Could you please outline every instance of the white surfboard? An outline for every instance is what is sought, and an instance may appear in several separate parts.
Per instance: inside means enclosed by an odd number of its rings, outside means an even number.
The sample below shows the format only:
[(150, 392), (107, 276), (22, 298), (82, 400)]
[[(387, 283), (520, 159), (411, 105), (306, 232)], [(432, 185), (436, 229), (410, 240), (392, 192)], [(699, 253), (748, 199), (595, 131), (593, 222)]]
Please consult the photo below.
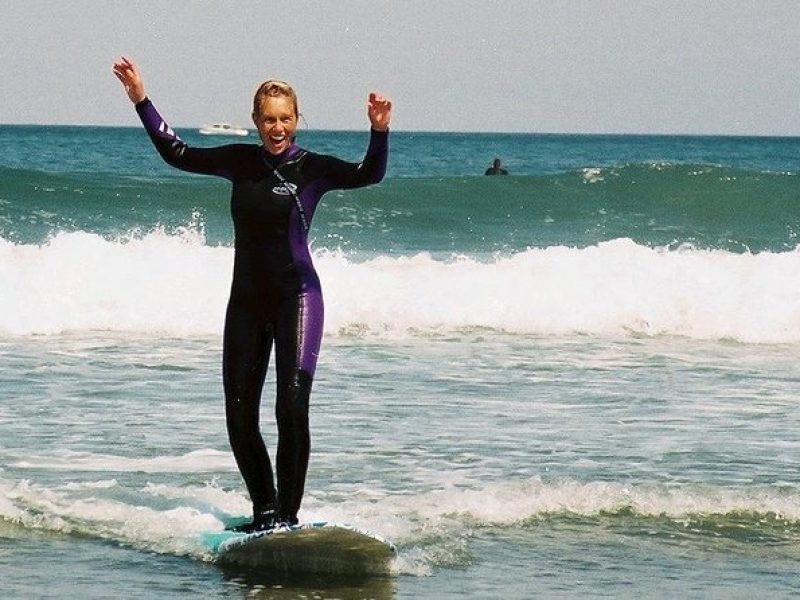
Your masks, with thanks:
[(326, 522), (310, 522), (297, 525), (280, 527), (270, 530), (246, 534), (232, 531), (226, 531), (203, 534), (203, 543), (214, 556), (217, 561), (286, 572), (353, 575), (389, 575), (392, 561), (396, 555), (395, 546), (377, 535), (348, 525)]

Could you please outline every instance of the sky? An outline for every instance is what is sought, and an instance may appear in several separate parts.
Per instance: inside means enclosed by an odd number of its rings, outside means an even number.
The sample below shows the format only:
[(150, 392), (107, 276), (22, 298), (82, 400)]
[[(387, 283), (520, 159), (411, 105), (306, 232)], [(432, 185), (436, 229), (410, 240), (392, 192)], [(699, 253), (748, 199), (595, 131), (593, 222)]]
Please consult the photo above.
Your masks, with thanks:
[(424, 131), (767, 135), (800, 135), (800, 0), (357, 0), (229, 1), (0, 0), (0, 124), (139, 125), (121, 86), (111, 73), (111, 63), (122, 54), (133, 57), (142, 69), (148, 93), (165, 119), (178, 128), (222, 120), (250, 126), (251, 97), (261, 80), (284, 78), (295, 87), (308, 129), (366, 129), (365, 103), (369, 91), (376, 90), (393, 99), (395, 130)]

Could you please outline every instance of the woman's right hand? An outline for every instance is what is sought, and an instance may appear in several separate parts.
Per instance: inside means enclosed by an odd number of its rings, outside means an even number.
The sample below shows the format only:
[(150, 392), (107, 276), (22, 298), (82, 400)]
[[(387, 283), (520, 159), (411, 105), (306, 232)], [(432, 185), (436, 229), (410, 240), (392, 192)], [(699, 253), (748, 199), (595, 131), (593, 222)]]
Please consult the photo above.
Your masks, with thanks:
[(118, 61), (114, 63), (112, 69), (117, 78), (121, 81), (130, 100), (135, 104), (145, 99), (146, 95), (144, 85), (141, 74), (138, 67), (134, 61), (126, 57), (121, 57)]

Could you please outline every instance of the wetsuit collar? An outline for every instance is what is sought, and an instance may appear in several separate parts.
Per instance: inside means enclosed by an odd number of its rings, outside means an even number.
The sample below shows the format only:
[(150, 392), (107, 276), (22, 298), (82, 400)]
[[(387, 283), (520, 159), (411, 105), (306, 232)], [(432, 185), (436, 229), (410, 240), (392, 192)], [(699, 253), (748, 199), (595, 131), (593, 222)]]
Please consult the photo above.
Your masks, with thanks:
[(260, 151), (267, 163), (267, 164), (277, 166), (297, 155), (301, 151), (300, 147), (293, 143), (292, 145), (279, 155), (274, 155), (269, 153), (264, 146), (260, 146)]

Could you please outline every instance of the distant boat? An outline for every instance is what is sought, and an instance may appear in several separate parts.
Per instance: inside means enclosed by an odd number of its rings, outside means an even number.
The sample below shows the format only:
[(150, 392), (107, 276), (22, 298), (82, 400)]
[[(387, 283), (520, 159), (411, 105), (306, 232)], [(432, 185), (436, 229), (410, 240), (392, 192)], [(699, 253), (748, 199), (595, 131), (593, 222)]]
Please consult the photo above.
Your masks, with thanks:
[(247, 129), (227, 123), (214, 123), (212, 124), (205, 124), (199, 129), (199, 133), (205, 135), (219, 135), (242, 136), (247, 136), (249, 133)]

